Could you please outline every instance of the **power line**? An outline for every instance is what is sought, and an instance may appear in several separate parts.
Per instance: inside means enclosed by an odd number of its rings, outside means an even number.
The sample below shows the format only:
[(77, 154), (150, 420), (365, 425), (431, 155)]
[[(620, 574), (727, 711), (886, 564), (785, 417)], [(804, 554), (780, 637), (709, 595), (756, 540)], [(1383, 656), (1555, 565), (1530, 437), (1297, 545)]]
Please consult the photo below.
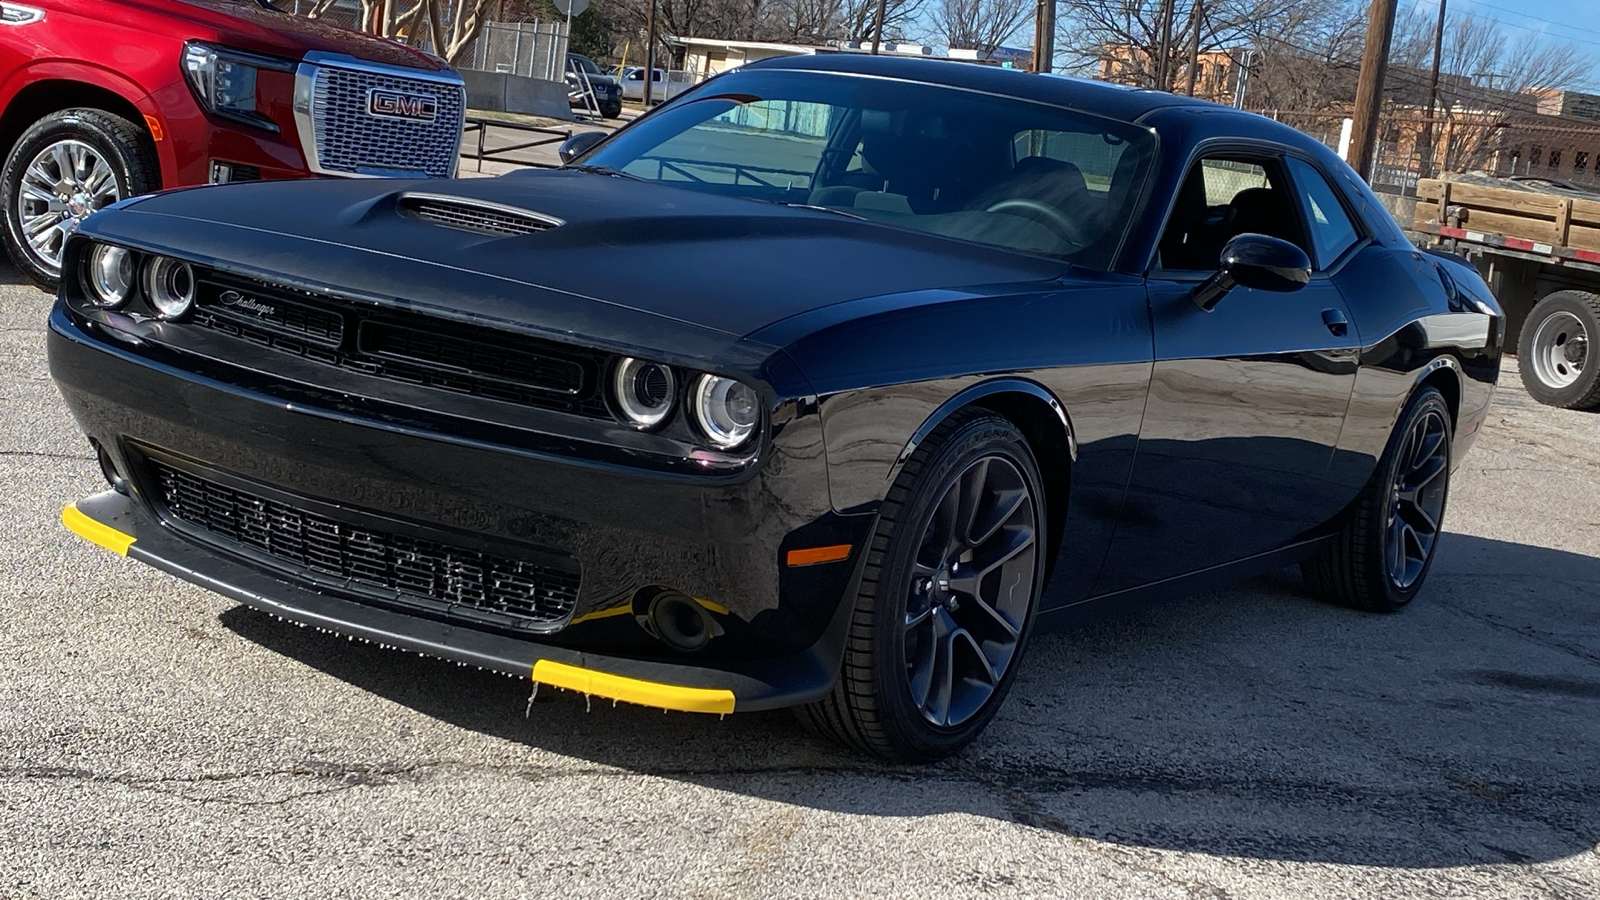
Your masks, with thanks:
[[(1587, 28), (1535, 15), (1521, 11), (1499, 6), (1479, 0), (1459, 0), (1462, 2), (1543, 23), (1563, 29), (1583, 32), (1591, 34), (1600, 35), (1600, 29)], [(1538, 29), (1526, 24), (1511, 22), (1499, 22), (1503, 24), (1544, 33), (1543, 29)], [(1594, 41), (1572, 39), (1580, 43), (1594, 44)]]

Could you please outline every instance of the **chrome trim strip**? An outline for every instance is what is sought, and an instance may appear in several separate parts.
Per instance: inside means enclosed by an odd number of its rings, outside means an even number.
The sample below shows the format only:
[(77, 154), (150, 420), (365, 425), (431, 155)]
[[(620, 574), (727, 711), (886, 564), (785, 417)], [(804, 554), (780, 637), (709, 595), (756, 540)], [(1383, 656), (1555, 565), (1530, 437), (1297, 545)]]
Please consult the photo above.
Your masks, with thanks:
[[(386, 65), (360, 60), (348, 55), (321, 51), (308, 51), (296, 68), (292, 109), (301, 147), (309, 170), (316, 174), (340, 177), (375, 178), (384, 177), (418, 177), (419, 171), (378, 172), (373, 170), (352, 172), (325, 169), (322, 165), (317, 152), (312, 108), (315, 79), (320, 68), (337, 68), (397, 78), (427, 81), (456, 88), (461, 92), (463, 119), (466, 108), (466, 91), (463, 77), (453, 70), (437, 72)], [(464, 138), (464, 131), (458, 130), (451, 156), (453, 167), (448, 177), (454, 177), (459, 164), (461, 143)]]
[(45, 19), (46, 12), (41, 9), (8, 2), (0, 2), (0, 25), (16, 27), (37, 23)]

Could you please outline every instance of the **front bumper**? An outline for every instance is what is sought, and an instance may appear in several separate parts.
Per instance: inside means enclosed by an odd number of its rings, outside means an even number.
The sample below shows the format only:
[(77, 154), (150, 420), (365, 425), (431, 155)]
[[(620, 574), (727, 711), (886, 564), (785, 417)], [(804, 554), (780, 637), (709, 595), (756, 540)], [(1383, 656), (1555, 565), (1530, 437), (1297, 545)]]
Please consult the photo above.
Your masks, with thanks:
[(67, 529), (97, 545), (152, 566), (241, 603), (286, 620), (409, 651), (523, 677), (561, 688), (630, 703), (689, 712), (725, 713), (791, 706), (819, 699), (831, 688), (839, 657), (828, 648), (842, 646), (849, 619), (848, 604), (841, 604), (818, 647), (784, 657), (721, 667), (701, 666), (624, 658), (540, 644), (470, 628), (457, 627), (359, 603), (307, 589), (179, 538), (128, 496), (108, 490), (65, 507), (62, 518)]
[[(125, 338), (58, 305), (50, 320), (51, 372), (81, 428), (126, 479), (123, 489), (83, 501), (78, 512), (127, 538), (126, 554), (276, 616), (378, 642), (618, 699), (678, 709), (725, 711), (723, 701), (665, 688), (726, 691), (740, 710), (792, 705), (820, 697), (830, 688), (838, 668), (860, 555), (800, 568), (782, 564), (792, 550), (827, 545), (863, 546), (871, 516), (839, 517), (829, 509), (815, 422), (790, 422), (764, 465), (739, 477), (710, 479), (643, 471), (452, 434), (428, 432), (305, 392), (279, 393), (264, 373), (238, 371)], [(522, 549), (566, 555), (581, 567), (582, 581), (569, 623), (548, 634), (498, 627), (384, 601), (172, 521), (146, 466), (150, 455), (164, 455), (357, 516), (381, 517), (428, 539), (513, 556)], [(699, 652), (676, 651), (652, 634), (638, 614), (640, 592), (663, 588), (679, 591), (715, 611), (719, 634)]]

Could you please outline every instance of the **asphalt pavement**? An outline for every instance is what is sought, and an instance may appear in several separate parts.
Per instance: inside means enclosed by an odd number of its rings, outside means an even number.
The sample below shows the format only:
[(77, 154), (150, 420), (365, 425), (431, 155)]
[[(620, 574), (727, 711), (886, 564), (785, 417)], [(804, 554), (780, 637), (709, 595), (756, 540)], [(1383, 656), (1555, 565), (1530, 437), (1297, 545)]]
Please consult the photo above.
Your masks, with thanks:
[(706, 717), (621, 707), (547, 689), (531, 705), (529, 683), (298, 629), (85, 543), (59, 527), (62, 503), (103, 489), (96, 467), (47, 375), (43, 337), (48, 297), (0, 271), (0, 454), (0, 897), (703, 897), (1596, 898), (1600, 880), (1600, 417), (1538, 407), (1509, 371), (1481, 441), (1455, 477), (1442, 553), (1420, 598), (1399, 616), (1367, 615), (1316, 603), (1292, 570), (1035, 641), (1006, 706), (982, 739), (958, 758), (922, 769), (880, 766), (810, 737), (784, 713)]

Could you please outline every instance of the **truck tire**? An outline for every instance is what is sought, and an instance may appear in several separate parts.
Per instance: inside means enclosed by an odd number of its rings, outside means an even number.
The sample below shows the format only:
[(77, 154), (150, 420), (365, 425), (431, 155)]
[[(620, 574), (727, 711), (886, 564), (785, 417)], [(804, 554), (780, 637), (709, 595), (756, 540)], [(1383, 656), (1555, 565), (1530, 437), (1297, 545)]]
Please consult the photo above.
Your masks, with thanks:
[(1530, 395), (1543, 404), (1561, 408), (1586, 410), (1600, 407), (1600, 356), (1595, 352), (1594, 343), (1600, 336), (1600, 295), (1584, 291), (1564, 290), (1550, 294), (1536, 304), (1524, 322), (1518, 343), (1518, 362), (1522, 381)]
[(77, 108), (52, 113), (31, 125), (15, 143), (0, 173), (0, 207), (4, 212), (3, 236), (6, 252), (22, 274), (41, 288), (53, 291), (60, 278), (60, 257), (67, 237), (87, 215), (112, 203), (160, 188), (159, 168), (143, 129), (124, 118), (97, 109)]

